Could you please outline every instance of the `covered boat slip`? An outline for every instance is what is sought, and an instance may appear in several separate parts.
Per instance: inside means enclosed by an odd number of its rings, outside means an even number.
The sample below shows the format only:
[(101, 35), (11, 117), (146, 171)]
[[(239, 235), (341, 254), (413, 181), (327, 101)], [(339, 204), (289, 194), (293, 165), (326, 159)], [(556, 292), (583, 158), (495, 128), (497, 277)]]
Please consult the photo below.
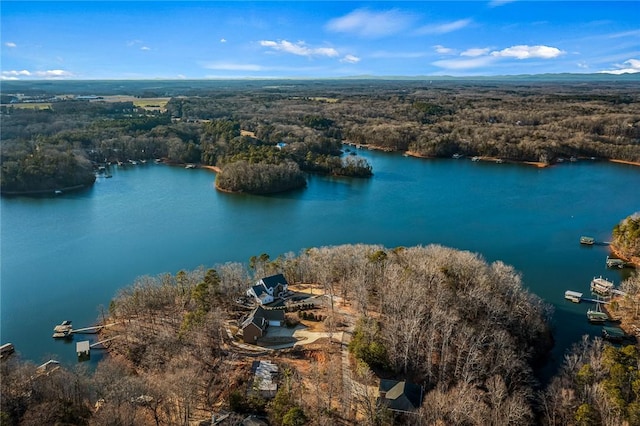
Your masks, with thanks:
[(612, 327), (604, 326), (602, 329), (602, 335), (603, 339), (616, 343), (621, 342), (628, 337), (625, 332), (621, 329), (616, 327)]
[(575, 303), (579, 303), (582, 299), (583, 293), (578, 292), (569, 290), (565, 291), (565, 299), (566, 299)]
[(594, 293), (605, 296), (610, 294), (614, 286), (613, 282), (610, 281), (600, 276), (601, 277), (595, 278), (591, 281), (590, 290)]

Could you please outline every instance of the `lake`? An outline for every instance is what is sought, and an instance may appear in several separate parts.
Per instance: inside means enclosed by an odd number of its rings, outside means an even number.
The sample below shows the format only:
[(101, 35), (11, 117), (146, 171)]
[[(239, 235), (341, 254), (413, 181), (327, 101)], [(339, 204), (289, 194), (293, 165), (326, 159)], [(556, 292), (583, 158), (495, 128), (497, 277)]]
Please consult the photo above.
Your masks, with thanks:
[(556, 307), (554, 316), (556, 343), (553, 362), (557, 365), (566, 350), (584, 334), (599, 335), (600, 327), (586, 323), (587, 304), (575, 305), (563, 299), (565, 289), (588, 293), (590, 279), (602, 275), (619, 284), (625, 272), (605, 268), (606, 245), (580, 246), (580, 235), (594, 236), (598, 242), (610, 241), (612, 226), (640, 208), (640, 167), (592, 161), (560, 164), (544, 170), (525, 165), (473, 162), (467, 159), (427, 160), (374, 151), (356, 151), (373, 165), (374, 177), (368, 180), (311, 176), (307, 189), (268, 197), (219, 193), (213, 186), (215, 176), (211, 171), (150, 164), (125, 168), (112, 167), (113, 179), (99, 178), (90, 190), (50, 198), (4, 197), (0, 200), (1, 228), (1, 343), (12, 342), (24, 358), (40, 363), (52, 358), (68, 363), (75, 363), (75, 345), (51, 339), (53, 325), (71, 319), (77, 328), (95, 323), (119, 288), (129, 285), (137, 276), (205, 267), (232, 261), (248, 262), (249, 257), (266, 252), (272, 257), (310, 247), (352, 243), (382, 244), (388, 247), (439, 244), (480, 253), (489, 261), (502, 260), (522, 272), (524, 285)]

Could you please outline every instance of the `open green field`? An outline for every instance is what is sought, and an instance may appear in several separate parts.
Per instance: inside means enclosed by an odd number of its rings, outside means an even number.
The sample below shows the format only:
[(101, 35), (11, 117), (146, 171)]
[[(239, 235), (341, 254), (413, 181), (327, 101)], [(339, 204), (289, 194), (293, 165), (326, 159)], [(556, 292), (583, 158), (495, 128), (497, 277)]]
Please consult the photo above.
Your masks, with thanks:
[(168, 102), (172, 98), (168, 97), (162, 97), (140, 98), (134, 96), (124, 95), (116, 95), (112, 96), (107, 96), (103, 97), (102, 101), (111, 102), (133, 102), (136, 107), (143, 108), (149, 110), (155, 110), (164, 111)]
[(40, 110), (47, 109), (51, 109), (51, 105), (53, 105), (49, 102), (41, 102), (43, 103), (35, 102), (31, 102), (27, 103), (15, 103), (7, 105), (10, 106), (14, 108), (29, 109)]

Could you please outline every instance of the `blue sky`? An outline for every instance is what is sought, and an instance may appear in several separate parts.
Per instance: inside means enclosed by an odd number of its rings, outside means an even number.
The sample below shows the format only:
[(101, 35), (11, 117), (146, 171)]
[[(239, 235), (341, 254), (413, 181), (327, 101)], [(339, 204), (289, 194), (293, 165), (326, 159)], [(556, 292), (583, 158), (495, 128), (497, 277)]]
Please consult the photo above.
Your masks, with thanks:
[(303, 77), (308, 78), (359, 76), (463, 76), (555, 73), (640, 72), (640, 1), (516, 1), (500, 0), (423, 2), (419, 1), (387, 2), (320, 1), (250, 2), (241, 1), (211, 2), (119, 1), (115, 2), (61, 1), (35, 2), (3, 0), (0, 5), (1, 79), (166, 79)]

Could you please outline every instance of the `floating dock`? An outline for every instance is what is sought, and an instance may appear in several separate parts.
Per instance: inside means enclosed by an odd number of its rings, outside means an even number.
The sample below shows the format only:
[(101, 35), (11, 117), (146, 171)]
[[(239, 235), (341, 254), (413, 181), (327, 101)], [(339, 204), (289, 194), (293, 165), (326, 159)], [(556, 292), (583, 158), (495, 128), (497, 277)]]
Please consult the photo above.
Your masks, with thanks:
[(600, 311), (598, 307), (596, 310), (589, 309), (586, 314), (587, 316), (588, 321), (592, 323), (596, 323), (600, 324), (605, 322), (609, 320), (609, 316), (604, 312)]
[(569, 290), (568, 290), (566, 291), (565, 292), (565, 299), (575, 303), (580, 303), (582, 299), (583, 293), (578, 292)]
[(52, 338), (72, 338), (74, 333), (83, 334), (95, 334), (104, 328), (112, 326), (119, 323), (116, 323), (86, 327), (82, 328), (74, 329), (72, 327), (71, 321), (64, 321), (60, 324), (55, 326), (53, 330), (54, 332)]
[(625, 332), (621, 329), (616, 327), (610, 327), (604, 326), (602, 330), (602, 335), (603, 339), (616, 343), (622, 342), (627, 336)]
[(71, 332), (72, 328), (71, 321), (65, 320), (67, 321), (64, 321), (60, 324), (55, 326), (53, 330), (54, 332), (52, 337), (55, 338), (67, 338), (71, 337)]
[(606, 266), (610, 268), (618, 268), (622, 269), (626, 266), (626, 262), (622, 259), (616, 258), (614, 258), (607, 256), (606, 261)]
[(592, 292), (601, 295), (606, 296), (610, 295), (614, 287), (614, 283), (600, 276), (601, 277), (595, 278), (591, 281), (590, 288)]
[(9, 356), (15, 351), (15, 346), (11, 343), (7, 343), (0, 346), (0, 359), (3, 359)]
[[(611, 302), (599, 299), (595, 299), (583, 296), (583, 293), (578, 292), (570, 290), (566, 290), (565, 293), (565, 299), (575, 303), (579, 303), (583, 302), (599, 304), (607, 304)], [(612, 292), (619, 293), (625, 293), (618, 290), (612, 290)]]
[(594, 245), (595, 243), (595, 239), (594, 237), (586, 236), (581, 236), (580, 239), (580, 244), (587, 245)]

